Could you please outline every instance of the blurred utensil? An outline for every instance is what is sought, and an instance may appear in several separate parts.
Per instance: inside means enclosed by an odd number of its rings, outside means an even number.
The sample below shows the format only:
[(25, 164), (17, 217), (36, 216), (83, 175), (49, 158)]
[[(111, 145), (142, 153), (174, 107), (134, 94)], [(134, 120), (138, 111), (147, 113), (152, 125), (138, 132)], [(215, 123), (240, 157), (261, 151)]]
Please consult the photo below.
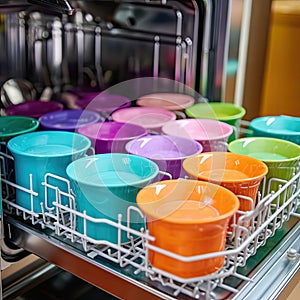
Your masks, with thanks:
[(28, 80), (20, 78), (12, 78), (4, 82), (4, 83), (1, 88), (1, 106), (5, 108), (11, 105), (18, 104), (27, 101), (31, 101), (36, 99), (36, 92), (33, 86)]

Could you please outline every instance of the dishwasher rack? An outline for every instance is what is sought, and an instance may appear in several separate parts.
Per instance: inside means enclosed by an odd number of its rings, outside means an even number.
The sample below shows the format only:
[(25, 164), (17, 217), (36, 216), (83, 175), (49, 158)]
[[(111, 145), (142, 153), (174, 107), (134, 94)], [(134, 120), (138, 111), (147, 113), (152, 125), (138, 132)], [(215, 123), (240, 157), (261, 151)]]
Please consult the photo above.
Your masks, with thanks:
[[(38, 214), (31, 210), (26, 209), (14, 203), (14, 193), (16, 188), (28, 192), (31, 196), (31, 205), (33, 209), (33, 201), (39, 201), (37, 193), (32, 189), (32, 175), (29, 176), (30, 188), (17, 185), (11, 181), (6, 171), (7, 161), (14, 159), (9, 155), (1, 151), (0, 156), (2, 179), (3, 209), (4, 214), (39, 231), (47, 236), (54, 236), (60, 245), (67, 250), (73, 248), (80, 251), (81, 255), (93, 260), (97, 267), (98, 259), (112, 262), (116, 269), (124, 270), (134, 278), (147, 278), (150, 284), (154, 284), (155, 288), (173, 296), (183, 295), (196, 299), (214, 299), (214, 290), (220, 288), (233, 293), (239, 292), (236, 288), (226, 283), (226, 278), (233, 276), (244, 281), (250, 281), (248, 277), (240, 274), (238, 268), (244, 267), (248, 259), (256, 253), (259, 248), (265, 245), (268, 238), (274, 236), (275, 232), (293, 215), (299, 217), (296, 211), (300, 202), (300, 172), (297, 172), (289, 182), (273, 178), (266, 185), (266, 179), (263, 180), (262, 188), (258, 195), (256, 208), (250, 198), (238, 196), (252, 202), (252, 210), (248, 212), (238, 212), (240, 216), (237, 220), (234, 216), (234, 221), (227, 233), (225, 251), (205, 254), (189, 257), (184, 257), (157, 247), (150, 244), (156, 238), (149, 235), (147, 230), (138, 231), (130, 228), (130, 215), (135, 212), (143, 216), (142, 212), (134, 206), (128, 208), (127, 226), (122, 223), (122, 217), (120, 213), (116, 222), (106, 219), (96, 219), (89, 216), (85, 213), (76, 212), (76, 201), (74, 197), (68, 180), (49, 173), (45, 175), (43, 183), (45, 190), (55, 190), (56, 198), (52, 208), (47, 207), (47, 203), (40, 202), (42, 213)], [(159, 252), (184, 262), (191, 262), (220, 256), (224, 256), (224, 266), (216, 273), (196, 278), (180, 278), (164, 271), (151, 266), (148, 261), (148, 250)], [(80, 217), (83, 221), (85, 230), (87, 221), (117, 228), (118, 236), (118, 242), (114, 243), (104, 240), (99, 241), (91, 238), (85, 232), (81, 233), (76, 230), (76, 221)], [(67, 191), (62, 191), (48, 182), (52, 177), (64, 181), (68, 186)], [(280, 183), (278, 191), (270, 191), (271, 181), (276, 181)], [(126, 232), (130, 242), (121, 244), (121, 232)], [(62, 205), (60, 197), (66, 197), (70, 200), (68, 205)]]

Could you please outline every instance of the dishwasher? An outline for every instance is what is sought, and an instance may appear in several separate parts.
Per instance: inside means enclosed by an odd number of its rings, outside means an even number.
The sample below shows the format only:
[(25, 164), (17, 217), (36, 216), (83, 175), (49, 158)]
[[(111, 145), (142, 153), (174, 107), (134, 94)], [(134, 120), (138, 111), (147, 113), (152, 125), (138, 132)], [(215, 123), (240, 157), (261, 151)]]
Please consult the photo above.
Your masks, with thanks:
[[(17, 205), (14, 200), (16, 189), (22, 190), (33, 199), (37, 193), (29, 186), (19, 186), (11, 180), (13, 171), (13, 158), (7, 151), (6, 142), (1, 142), (0, 150), (2, 201), (1, 240), (1, 269), (5, 271), (33, 254), (37, 258), (11, 275), (2, 279), (2, 299), (35, 299), (21, 297), (40, 286), (51, 291), (53, 277), (63, 291), (56, 299), (179, 299), (275, 299), (293, 279), (299, 269), (299, 255), (300, 247), (299, 232), (300, 175), (299, 168), (290, 181), (271, 179), (280, 184), (278, 191), (269, 191), (270, 187), (263, 180), (256, 206), (237, 220), (226, 238), (226, 247), (224, 251), (188, 257), (183, 257), (151, 245), (151, 241), (155, 238), (146, 231), (137, 231), (122, 223), (122, 215), (114, 222), (92, 218), (75, 210), (74, 196), (70, 188), (64, 193), (46, 181), (42, 182), (46, 191), (56, 191), (55, 209), (42, 209), (41, 214)], [(0, 1), (0, 41), (6, 55), (0, 56), (1, 110), (16, 100), (5, 92), (7, 82), (26, 88), (27, 96), (32, 99), (41, 99), (49, 96), (59, 100), (67, 107), (74, 105), (73, 95), (80, 92), (90, 93), (108, 90), (126, 93), (133, 101), (146, 91), (143, 78), (152, 78), (147, 83), (154, 92), (171, 91), (192, 93), (198, 102), (204, 97), (210, 101), (222, 101), (222, 82), (219, 77), (224, 73), (228, 51), (228, 25), (233, 1), (216, 0), (202, 1), (161, 0), (77, 1), (31, 1)], [(218, 272), (195, 278), (182, 278), (151, 266), (148, 261), (149, 249), (183, 261), (199, 261), (210, 258), (224, 257), (224, 264)], [(131, 241), (123, 244), (118, 238), (116, 243), (99, 243), (86, 234), (77, 231), (74, 220), (79, 217), (97, 223), (103, 223), (116, 228), (119, 235), (124, 231)], [(88, 286), (93, 292), (93, 296), (78, 296)], [(248, 121), (243, 121), (239, 132), (242, 136), (247, 131)], [(61, 205), (61, 196), (70, 198), (70, 206)], [(62, 275), (73, 280), (71, 285), (63, 285), (64, 281)], [(143, 214), (133, 206), (130, 213)], [(68, 296), (73, 291), (79, 293), (77, 297)], [(57, 178), (63, 182), (69, 184), (67, 178)], [(40, 293), (37, 299), (46, 296)], [(157, 78), (162, 78), (157, 85)]]

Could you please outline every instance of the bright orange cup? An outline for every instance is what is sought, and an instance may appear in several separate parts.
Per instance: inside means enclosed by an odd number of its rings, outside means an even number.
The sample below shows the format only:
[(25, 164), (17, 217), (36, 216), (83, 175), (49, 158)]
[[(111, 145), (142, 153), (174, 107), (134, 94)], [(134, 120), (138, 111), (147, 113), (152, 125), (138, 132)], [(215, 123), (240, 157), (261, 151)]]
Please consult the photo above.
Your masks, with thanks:
[[(230, 190), (237, 195), (250, 197), (253, 201), (254, 207), (255, 205), (259, 186), (262, 180), (268, 171), (267, 167), (262, 161), (245, 155), (225, 152), (210, 152), (192, 156), (184, 160), (183, 164), (183, 168), (191, 178), (210, 182), (221, 185)], [(240, 211), (248, 211), (253, 209), (251, 202), (247, 200), (240, 198)]]
[[(144, 187), (137, 195), (137, 204), (146, 216), (147, 222), (147, 227), (150, 235), (156, 238), (151, 244), (160, 248), (186, 257), (221, 251), (225, 250), (226, 231), (229, 221), (233, 214), (238, 210), (239, 204), (238, 198), (229, 190), (217, 185), (197, 180), (182, 179), (161, 181)], [(149, 249), (149, 261), (152, 266), (172, 274), (181, 278), (193, 278), (202, 276), (216, 272), (224, 265), (224, 256), (186, 262)]]

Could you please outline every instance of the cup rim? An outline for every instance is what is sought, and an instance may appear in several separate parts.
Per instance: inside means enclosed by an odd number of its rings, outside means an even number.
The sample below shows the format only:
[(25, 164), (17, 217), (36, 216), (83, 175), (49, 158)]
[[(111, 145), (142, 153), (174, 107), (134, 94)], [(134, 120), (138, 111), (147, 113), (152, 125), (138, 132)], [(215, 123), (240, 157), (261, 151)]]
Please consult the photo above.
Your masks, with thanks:
[(261, 127), (260, 128), (259, 123), (263, 122), (263, 125), (265, 125), (266, 121), (270, 120), (273, 118), (276, 120), (280, 120), (280, 119), (289, 121), (298, 122), (300, 123), (300, 118), (288, 116), (281, 115), (279, 116), (265, 116), (256, 118), (251, 121), (249, 125), (250, 130), (253, 129), (262, 133), (264, 133), (269, 134), (274, 136), (275, 135), (280, 136), (278, 135), (287, 136), (298, 136), (300, 133), (300, 131), (283, 131), (282, 129), (278, 130), (270, 128), (268, 129), (265, 127)]
[(137, 107), (128, 107), (116, 110), (111, 115), (111, 117), (113, 121), (129, 123), (140, 125), (130, 119), (128, 119), (123, 115), (125, 114), (126, 116), (126, 112), (135, 111), (135, 116), (140, 115), (142, 116), (148, 113), (155, 114), (168, 117), (170, 119), (166, 121), (157, 121), (156, 123), (148, 124), (147, 126), (143, 126), (147, 129), (153, 129), (160, 128), (167, 122), (171, 120), (175, 120), (176, 118), (176, 114), (172, 111), (163, 108), (151, 107), (141, 107), (135, 106)]
[[(147, 129), (139, 125), (131, 123), (120, 122), (114, 121), (110, 121), (112, 122), (99, 122), (83, 126), (78, 129), (78, 133), (79, 133), (97, 141), (125, 141), (130, 140), (133, 138), (139, 138), (143, 136), (147, 135)], [(97, 134), (96, 136), (88, 133), (86, 129), (94, 127), (99, 127), (99, 129), (103, 126), (126, 126), (134, 128), (138, 128), (141, 129), (141, 134), (137, 135), (132, 135), (125, 137), (116, 137), (118, 138), (112, 137), (102, 137)]]
[[(263, 162), (250, 156), (235, 153), (227, 152), (206, 152), (198, 154), (197, 154), (187, 158), (183, 161), (183, 167), (186, 172), (196, 178), (214, 183), (241, 183), (239, 184), (247, 183), (255, 181), (260, 180), (268, 173), (268, 169), (267, 165)], [(206, 176), (199, 176), (198, 172), (197, 175), (186, 168), (186, 164), (191, 160), (195, 158), (196, 157), (203, 156), (205, 155), (224, 155), (224, 160), (226, 155), (227, 156), (238, 156), (249, 161), (249, 160), (261, 166), (262, 168), (261, 174), (254, 176), (242, 179), (231, 179), (213, 180), (213, 179)]]
[[(197, 103), (187, 108), (185, 111), (188, 116), (195, 118), (201, 118), (200, 116), (196, 116), (196, 115), (190, 112), (190, 110), (196, 107), (206, 105), (210, 106), (213, 113), (214, 113), (215, 117), (216, 120), (223, 121), (228, 121), (233, 120), (240, 119), (246, 114), (246, 110), (244, 107), (236, 105), (232, 103), (226, 102), (206, 102), (204, 103)], [(218, 117), (214, 110), (214, 107), (230, 107), (234, 108), (238, 110), (238, 112), (229, 116), (224, 116)]]
[[(128, 186), (136, 186), (147, 183), (151, 180), (152, 180), (158, 175), (159, 171), (158, 165), (154, 162), (146, 158), (134, 155), (129, 154), (117, 153), (105, 153), (103, 154), (97, 154), (89, 156), (83, 157), (72, 162), (67, 166), (66, 171), (67, 174), (69, 178), (78, 183), (84, 185), (92, 187), (103, 187), (116, 188)], [(140, 180), (138, 180), (130, 182), (130, 184), (126, 183), (111, 184), (97, 183), (92, 183), (88, 181), (82, 180), (75, 176), (75, 172), (71, 172), (71, 169), (74, 168), (74, 165), (79, 163), (85, 160), (91, 159), (92, 160), (98, 158), (104, 158), (106, 157), (125, 157), (123, 158), (133, 157), (134, 159), (138, 159), (142, 161), (148, 161), (146, 162), (153, 166), (153, 173), (147, 177)]]
[[(43, 127), (49, 130), (75, 130), (88, 124), (92, 124), (99, 121), (101, 117), (97, 112), (89, 110), (79, 110), (65, 109), (67, 110), (54, 111), (47, 113), (43, 115), (38, 119), (42, 127)], [(79, 119), (80, 121), (81, 116), (86, 116), (90, 117), (90, 118), (89, 122), (82, 124), (78, 125)], [(63, 120), (68, 120), (69, 117), (75, 117), (77, 121), (77, 123), (71, 124), (60, 122)], [(59, 121), (57, 124), (57, 122), (53, 123), (53, 120)], [(65, 117), (67, 119), (61, 119), (61, 117)]]
[[(45, 158), (48, 157), (48, 158), (53, 157), (62, 157), (70, 155), (75, 155), (84, 151), (87, 151), (91, 146), (91, 141), (86, 137), (80, 134), (74, 133), (76, 132), (60, 131), (56, 131), (52, 130), (54, 131), (42, 131), (32, 132), (16, 136), (9, 140), (7, 146), (10, 151), (14, 154), (15, 154), (27, 157)], [(76, 150), (72, 148), (71, 152), (61, 153), (57, 153), (53, 155), (45, 154), (27, 153), (29, 152), (19, 150), (15, 148), (14, 144), (17, 143), (22, 143), (21, 140), (29, 136), (39, 136), (41, 135), (49, 135), (57, 136), (59, 135), (64, 136), (68, 136), (66, 135), (72, 136), (76, 138), (79, 138), (85, 141), (85, 145), (81, 148)]]
[[(268, 163), (274, 163), (279, 162), (277, 163), (284, 162), (288, 162), (296, 160), (300, 158), (300, 146), (292, 142), (286, 140), (274, 138), (266, 137), (244, 137), (246, 138), (241, 138), (233, 141), (229, 143), (228, 148), (229, 151), (233, 153), (240, 154), (239, 152), (233, 151), (232, 147), (237, 144), (241, 143), (245, 141), (256, 140), (264, 140), (272, 142), (276, 142), (276, 143), (289, 145), (295, 148), (296, 149), (297, 147), (299, 151), (299, 155), (291, 158), (281, 159), (258, 159), (261, 161)], [(246, 154), (243, 155), (251, 156), (252, 155)]]
[[(135, 154), (130, 151), (132, 145), (137, 142), (141, 139), (149, 137), (149, 138), (154, 139), (170, 139), (168, 140), (176, 139), (180, 139), (183, 141), (190, 142), (194, 144), (198, 147), (198, 151), (193, 154), (189, 155), (184, 155), (176, 157), (153, 158), (148, 156), (142, 155), (144, 156), (143, 157), (156, 161), (174, 161), (181, 160), (181, 161), (192, 155), (198, 154), (202, 152), (203, 151), (203, 147), (200, 142), (190, 139), (176, 136), (164, 135), (148, 135), (132, 140), (127, 143), (126, 142), (125, 148), (128, 153), (134, 155), (138, 155), (142, 156), (139, 152), (139, 154)], [(155, 151), (156, 150), (152, 151), (155, 152)]]
[(173, 120), (168, 122), (162, 126), (162, 132), (168, 135), (172, 135), (171, 134), (166, 132), (166, 128), (171, 125), (174, 124), (178, 124), (186, 122), (194, 123), (195, 122), (199, 122), (204, 124), (205, 122), (210, 123), (214, 123), (219, 125), (223, 127), (224, 128), (228, 129), (228, 133), (215, 137), (211, 138), (209, 137), (201, 139), (199, 138), (194, 137), (190, 137), (201, 143), (201, 141), (205, 142), (214, 141), (223, 141), (223, 139), (229, 138), (229, 136), (233, 133), (233, 129), (232, 126), (222, 121), (218, 120), (202, 118), (193, 118), (191, 119), (183, 119)]
[[(146, 214), (157, 220), (166, 222), (174, 224), (184, 224), (188, 225), (195, 224), (199, 225), (204, 224), (216, 222), (230, 217), (239, 209), (240, 203), (239, 199), (233, 192), (226, 188), (216, 184), (209, 182), (199, 180), (178, 178), (179, 179), (165, 180), (161, 181), (148, 185), (140, 190), (137, 195), (136, 200), (137, 200), (137, 204), (142, 211)], [(233, 208), (229, 211), (221, 215), (213, 217), (208, 218), (188, 219), (181, 220), (177, 218), (172, 220), (172, 217), (163, 217), (156, 214), (153, 210), (149, 209), (151, 203), (150, 201), (146, 202), (141, 200), (140, 195), (145, 192), (145, 190), (155, 186), (173, 183), (174, 182), (184, 182), (193, 183), (197, 186), (202, 186), (211, 187), (214, 189), (219, 190), (228, 195), (233, 201)], [(186, 199), (186, 201), (194, 201), (191, 199)]]
[[(140, 97), (136, 100), (136, 104), (139, 106), (144, 107), (161, 107), (172, 111), (181, 110), (182, 110), (194, 104), (195, 100), (191, 95), (180, 93), (161, 92), (159, 93), (152, 93), (144, 95)], [(154, 105), (152, 104), (156, 102), (155, 101), (159, 102), (159, 104)]]
[(39, 121), (36, 119), (31, 117), (21, 116), (17, 116), (11, 115), (13, 116), (1, 116), (1, 118), (6, 119), (24, 120), (29, 121), (32, 123), (32, 127), (26, 129), (18, 130), (8, 133), (2, 133), (0, 134), (0, 138), (7, 138), (14, 137), (18, 135), (28, 133), (35, 130), (39, 127)]

